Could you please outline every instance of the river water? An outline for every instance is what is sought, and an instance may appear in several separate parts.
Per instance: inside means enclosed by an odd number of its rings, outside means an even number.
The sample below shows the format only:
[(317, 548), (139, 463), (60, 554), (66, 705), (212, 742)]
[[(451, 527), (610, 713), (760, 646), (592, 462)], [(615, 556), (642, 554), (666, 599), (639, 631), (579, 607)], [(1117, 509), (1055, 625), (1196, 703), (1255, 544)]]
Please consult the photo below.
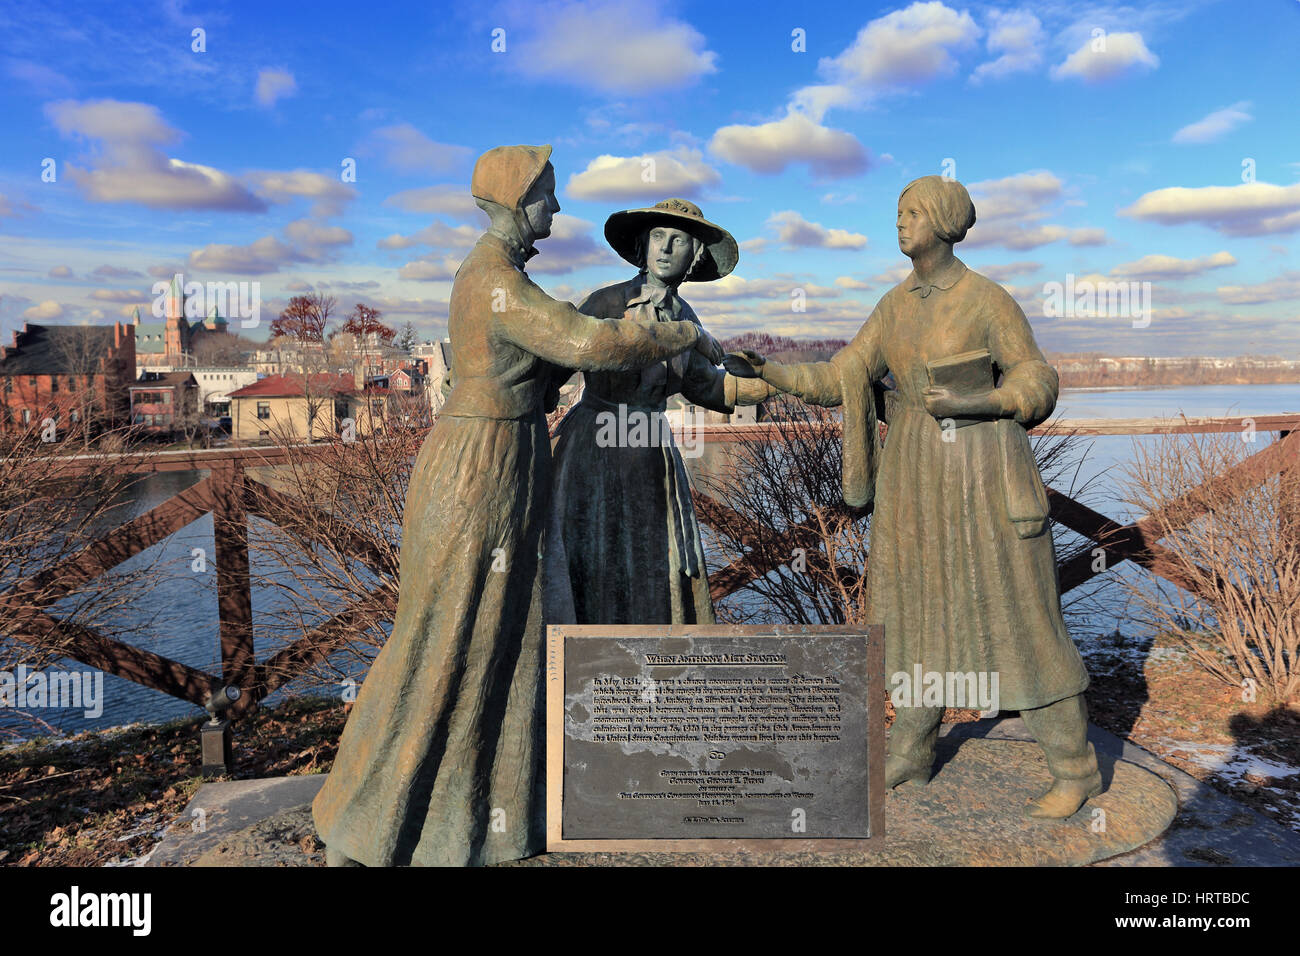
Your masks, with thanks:
[[(197, 547), (214, 556), (212, 515), (207, 515), (123, 565), (156, 568), (150, 588), (127, 611), (143, 631), (133, 641), (140, 646), (213, 674), (220, 671), (215, 571), (211, 559), (203, 571), (194, 571), (191, 556)], [(1300, 384), (1064, 391), (1056, 413), (1062, 419), (1154, 417), (1300, 413)], [(142, 721), (160, 721), (202, 713), (199, 708), (110, 675), (103, 675), (102, 713), (88, 717), (80, 710), (41, 709), (40, 718), (69, 733)], [(1090, 486), (1083, 500), (1096, 510), (1117, 519), (1133, 517), (1133, 509), (1124, 502), (1124, 467), (1133, 458), (1134, 443), (1159, 439), (1129, 436), (1087, 438), (1076, 482)], [(1131, 627), (1118, 583), (1104, 587), (1094, 596), (1087, 626), (1098, 634)], [(199, 480), (198, 473), (163, 473), (147, 477), (138, 487), (132, 513), (140, 514)], [(689, 464), (693, 471), (715, 471), (726, 462), (726, 449), (713, 444)], [(280, 598), (274, 589), (254, 587), (253, 606), (255, 620)], [(32, 733), (34, 728), (11, 713), (0, 711), (0, 727)], [(259, 661), (279, 647), (258, 645), (255, 650)], [(254, 556), (254, 578), (273, 569), (260, 566)], [(1260, 432), (1257, 445), (1261, 448), (1275, 437)], [(70, 670), (85, 671), (83, 666), (70, 661)], [(1087, 632), (1075, 636), (1087, 641)]]

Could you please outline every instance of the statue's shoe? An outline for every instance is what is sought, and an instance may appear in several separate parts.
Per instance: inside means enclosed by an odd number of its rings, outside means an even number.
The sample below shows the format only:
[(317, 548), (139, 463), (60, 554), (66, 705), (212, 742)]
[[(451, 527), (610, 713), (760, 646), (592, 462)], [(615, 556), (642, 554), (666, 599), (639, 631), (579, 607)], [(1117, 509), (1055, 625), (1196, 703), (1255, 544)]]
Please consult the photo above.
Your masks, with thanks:
[(901, 757), (887, 756), (885, 764), (885, 783), (886, 789), (892, 789), (905, 782), (918, 786), (926, 784), (930, 778), (930, 766), (919, 765), (910, 762)]
[(1083, 778), (1063, 779), (1055, 779), (1051, 788), (1041, 796), (1028, 802), (1025, 808), (1025, 815), (1031, 818), (1042, 819), (1062, 819), (1072, 816), (1089, 798), (1099, 795), (1103, 788), (1100, 772), (1095, 771), (1092, 775)]

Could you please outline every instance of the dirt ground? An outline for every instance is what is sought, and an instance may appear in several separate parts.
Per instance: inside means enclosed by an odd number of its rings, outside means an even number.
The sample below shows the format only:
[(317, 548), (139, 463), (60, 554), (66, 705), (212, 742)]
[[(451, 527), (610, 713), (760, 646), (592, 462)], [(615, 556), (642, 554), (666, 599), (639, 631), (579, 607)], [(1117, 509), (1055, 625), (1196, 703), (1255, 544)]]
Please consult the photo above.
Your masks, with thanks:
[[(201, 784), (198, 733), (200, 718), (163, 725), (138, 725), (114, 731), (0, 749), (0, 865), (127, 866), (147, 855)], [(1300, 833), (1300, 701), (1285, 705), (1241, 701), (1241, 689), (1226, 686), (1194, 666), (1175, 648), (1119, 640), (1095, 642), (1085, 652), (1093, 682), (1088, 694), (1090, 720), (1219, 789), (1229, 793), (1289, 828)], [(254, 777), (325, 772), (332, 765), (347, 709), (335, 700), (299, 699), (253, 715), (236, 727), (237, 776)], [(946, 721), (976, 720), (975, 711), (950, 711)]]

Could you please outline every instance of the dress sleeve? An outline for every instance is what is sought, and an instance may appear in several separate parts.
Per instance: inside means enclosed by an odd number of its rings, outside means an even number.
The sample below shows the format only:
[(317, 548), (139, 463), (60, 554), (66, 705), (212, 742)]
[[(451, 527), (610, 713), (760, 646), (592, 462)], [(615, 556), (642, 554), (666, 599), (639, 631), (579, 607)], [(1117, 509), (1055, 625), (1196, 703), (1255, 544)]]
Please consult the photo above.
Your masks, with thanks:
[(988, 345), (993, 361), (1002, 375), (1002, 382), (996, 390), (1006, 416), (1011, 417), (1028, 429), (1047, 419), (1054, 410), (1058, 394), (1059, 382), (1057, 373), (1047, 362), (1035, 342), (1030, 325), (1020, 306), (1012, 297), (999, 287), (994, 299), (989, 327)]
[(692, 351), (686, 358), (684, 373), (682, 378), (681, 393), (688, 401), (712, 410), (730, 415), (734, 410), (733, 406), (726, 401), (725, 372), (709, 363), (708, 359), (698, 352)]
[(524, 275), (522, 281), (514, 285), (507, 309), (500, 314), (498, 327), (502, 337), (526, 351), (562, 368), (598, 371), (630, 370), (671, 357), (693, 346), (699, 337), (698, 328), (690, 322), (646, 322), (617, 319), (599, 319), (585, 315), (570, 303), (553, 299)]
[(873, 381), (883, 376), (885, 371), (881, 349), (884, 299), (882, 299), (853, 340), (826, 362), (801, 363), (785, 367), (794, 375), (795, 386), (792, 392), (813, 405), (837, 406), (843, 403), (843, 383), (848, 375), (849, 381), (858, 381), (863, 374)]

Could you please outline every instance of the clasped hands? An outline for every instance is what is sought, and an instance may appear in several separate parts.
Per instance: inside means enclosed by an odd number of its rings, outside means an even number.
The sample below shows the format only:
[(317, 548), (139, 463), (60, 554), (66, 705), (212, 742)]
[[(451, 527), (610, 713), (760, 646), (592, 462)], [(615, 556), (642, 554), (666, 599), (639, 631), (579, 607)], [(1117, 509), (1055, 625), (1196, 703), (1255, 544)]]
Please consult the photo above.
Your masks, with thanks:
[[(1001, 398), (996, 389), (975, 393), (961, 394), (949, 388), (932, 386), (922, 392), (926, 411), (936, 418), (983, 417), (999, 417), (1005, 413)], [(745, 349), (726, 354), (722, 363), (727, 372), (738, 378), (761, 378), (776, 387), (788, 391), (791, 383), (782, 380), (783, 376), (773, 374), (779, 366), (768, 364), (765, 357), (753, 350)]]

